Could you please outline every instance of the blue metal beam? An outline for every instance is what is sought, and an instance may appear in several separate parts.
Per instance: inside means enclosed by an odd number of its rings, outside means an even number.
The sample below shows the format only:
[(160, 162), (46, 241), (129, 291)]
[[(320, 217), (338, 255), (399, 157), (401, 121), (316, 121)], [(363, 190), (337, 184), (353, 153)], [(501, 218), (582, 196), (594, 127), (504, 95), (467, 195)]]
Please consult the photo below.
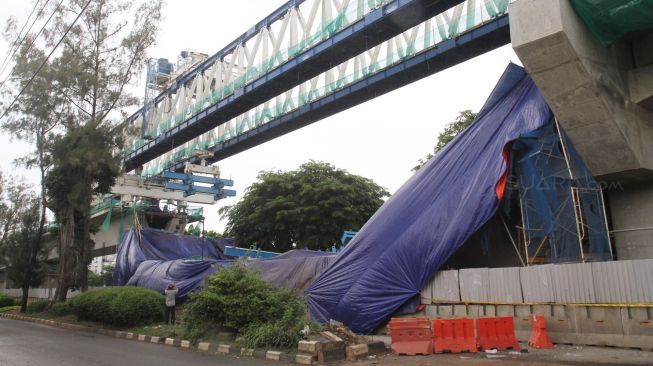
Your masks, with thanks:
[(202, 186), (198, 186), (187, 184), (174, 183), (170, 182), (165, 182), (165, 189), (178, 190), (184, 192), (184, 197), (186, 197), (196, 193), (200, 193), (209, 194), (216, 196), (216, 198), (228, 197), (232, 197), (236, 196), (236, 191), (232, 190), (217, 188), (208, 187)]
[[(377, 73), (371, 75), (333, 93), (268, 122), (209, 149), (215, 155), (206, 161), (213, 163), (285, 134), (379, 96), (497, 48), (510, 43), (509, 19), (507, 14), (493, 20), (457, 37), (441, 42), (438, 46), (416, 55)], [(200, 162), (195, 157), (177, 162), (170, 170), (183, 170), (185, 160), (194, 163)]]
[(186, 184), (191, 184), (195, 182), (201, 183), (205, 183), (210, 184), (216, 187), (233, 186), (233, 180), (230, 180), (212, 177), (202, 176), (175, 172), (169, 171), (165, 171), (161, 174), (163, 178), (179, 180), (183, 181)]
[(371, 12), (356, 22), (343, 29), (334, 35), (302, 53), (273, 70), (260, 77), (232, 94), (167, 131), (124, 157), (123, 165), (126, 171), (132, 170), (184, 143), (232, 119), (261, 104), (277, 95), (298, 85), (367, 50), (460, 3), (465, 0), (395, 0)]

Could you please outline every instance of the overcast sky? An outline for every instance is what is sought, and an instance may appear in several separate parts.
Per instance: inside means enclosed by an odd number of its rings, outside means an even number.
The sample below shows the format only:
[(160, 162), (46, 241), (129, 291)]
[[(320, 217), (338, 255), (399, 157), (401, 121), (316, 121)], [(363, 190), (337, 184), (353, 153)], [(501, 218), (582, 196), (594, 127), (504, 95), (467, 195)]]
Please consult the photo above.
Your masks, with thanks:
[[(268, 170), (291, 170), (311, 159), (330, 163), (349, 172), (370, 178), (393, 193), (410, 177), (412, 167), (433, 148), (437, 136), (448, 122), (453, 121), (460, 111), (467, 109), (477, 111), (481, 106), (509, 62), (520, 63), (510, 46), (503, 47), (328, 118), (219, 162), (223, 177), (233, 179), (238, 197), (226, 199), (215, 205), (205, 207), (206, 229), (224, 230), (225, 222), (220, 222), (217, 212), (219, 207), (236, 203), (248, 186), (254, 182), (259, 171)], [(284, 0), (167, 0), (157, 44), (150, 52), (150, 56), (176, 60), (180, 51), (188, 49), (209, 54), (216, 52), (285, 2)], [(22, 175), (34, 184), (39, 184), (36, 172), (17, 170), (12, 164), (13, 159), (22, 155), (30, 148), (24, 144), (13, 141), (4, 135), (0, 137), (2, 149), (1, 171)], [(0, 0), (0, 20), (3, 29), (8, 16), (16, 16), (22, 26), (32, 8), (32, 2), (25, 0)], [(9, 48), (3, 39), (0, 43), (0, 60), (4, 59)]]

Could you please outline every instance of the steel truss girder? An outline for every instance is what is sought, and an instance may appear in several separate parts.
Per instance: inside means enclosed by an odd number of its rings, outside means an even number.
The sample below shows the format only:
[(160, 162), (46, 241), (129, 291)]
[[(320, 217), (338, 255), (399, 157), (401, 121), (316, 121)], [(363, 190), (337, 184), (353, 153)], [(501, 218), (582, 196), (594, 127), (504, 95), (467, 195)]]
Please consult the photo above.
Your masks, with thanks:
[[(460, 36), (444, 41), (436, 47), (425, 51), (402, 61), (385, 70), (371, 75), (295, 110), (265, 123), (208, 149), (214, 154), (213, 158), (207, 159), (207, 163), (213, 163), (290, 132), (406, 85), (497, 48), (510, 43), (509, 20), (508, 15), (503, 15)], [(169, 168), (178, 171), (183, 170), (184, 162), (197, 163), (199, 159), (192, 157), (177, 162)]]
[[(198, 136), (230, 120), (267, 101), (280, 93), (303, 83), (339, 64), (379, 44), (464, 1), (465, 0), (394, 0), (383, 6), (372, 11), (313, 47), (295, 56), (278, 67), (240, 88), (221, 100), (184, 121), (127, 155), (124, 160), (124, 169), (129, 171)], [(208, 70), (206, 61), (193, 71), (196, 91), (202, 82), (201, 90), (205, 90), (213, 83), (198, 76), (202, 70)], [(230, 67), (236, 65), (244, 72), (245, 56), (244, 48), (230, 60)], [(196, 96), (182, 87), (176, 98), (187, 103)], [(232, 43), (227, 49), (239, 49)], [(165, 98), (156, 97), (156, 101), (163, 102)], [(214, 81), (222, 82), (221, 77)], [(215, 57), (209, 59), (215, 61)]]

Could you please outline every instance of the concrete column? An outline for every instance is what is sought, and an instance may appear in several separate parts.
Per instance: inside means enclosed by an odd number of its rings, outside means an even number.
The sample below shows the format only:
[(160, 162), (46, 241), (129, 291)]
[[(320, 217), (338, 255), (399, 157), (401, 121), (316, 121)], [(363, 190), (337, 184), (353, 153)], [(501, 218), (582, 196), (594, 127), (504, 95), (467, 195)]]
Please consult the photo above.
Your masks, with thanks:
[(653, 177), (653, 112), (631, 101), (628, 80), (629, 71), (635, 68), (631, 44), (621, 43), (605, 48), (596, 40), (576, 14), (568, 0), (518, 0), (509, 6), (512, 46), (545, 97), (559, 121), (568, 133), (576, 148), (596, 176), (604, 176), (614, 179)]
[(612, 214), (616, 254), (618, 260), (653, 258), (653, 186), (649, 183), (639, 183), (625, 186), (621, 189), (616, 189), (609, 191), (608, 196), (609, 207)]
[[(653, 111), (648, 107), (653, 107), (653, 57), (649, 52), (653, 47), (651, 35), (644, 35), (633, 41), (621, 41), (607, 48), (602, 46), (577, 15), (568, 0), (518, 0), (509, 7), (512, 46), (544, 96), (559, 121), (570, 137), (575, 147), (595, 176), (621, 188), (608, 191), (613, 228), (617, 230), (648, 227), (653, 226)], [(615, 232), (616, 255), (618, 259), (653, 258), (653, 231)]]

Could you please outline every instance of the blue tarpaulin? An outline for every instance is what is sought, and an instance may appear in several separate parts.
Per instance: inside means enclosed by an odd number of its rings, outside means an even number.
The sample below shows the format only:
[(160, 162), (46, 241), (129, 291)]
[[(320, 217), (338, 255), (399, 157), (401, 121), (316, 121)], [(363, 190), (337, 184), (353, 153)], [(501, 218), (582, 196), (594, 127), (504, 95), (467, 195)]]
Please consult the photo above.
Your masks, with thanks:
[(497, 186), (508, 167), (503, 156), (504, 148), (508, 143), (543, 126), (552, 119), (552, 113), (536, 86), (523, 68), (510, 64), (473, 124), (451, 142), (412, 177), (378, 210), (328, 268), (315, 280), (307, 291), (310, 315), (316, 321), (323, 322), (334, 319), (342, 322), (355, 332), (370, 333), (400, 307), (414, 299), (439, 268), (466, 240), (492, 217), (498, 208)]
[(116, 265), (113, 276), (115, 285), (125, 285), (135, 273), (141, 263), (147, 260), (166, 261), (185, 259), (202, 258), (213, 260), (228, 259), (223, 255), (219, 243), (210, 240), (198, 237), (171, 233), (156, 229), (146, 228), (139, 231), (130, 230), (125, 234), (117, 252)]
[[(234, 259), (224, 255), (225, 244), (234, 244), (232, 240), (224, 239), (209, 240), (198, 237), (176, 234), (150, 228), (139, 231), (129, 230), (119, 245), (114, 273), (114, 285), (131, 285), (149, 288), (161, 293), (169, 283), (175, 283), (179, 290), (178, 296), (183, 298), (189, 293), (200, 288), (205, 278), (219, 270), (234, 264)], [(242, 259), (245, 266), (260, 273), (263, 278), (274, 285), (287, 287), (303, 293), (316, 276), (324, 270), (335, 258), (335, 254), (308, 250), (294, 250), (269, 259)]]
[[(611, 253), (606, 219), (604, 215), (601, 187), (596, 181), (569, 139), (563, 131), (557, 132), (557, 124), (551, 123), (522, 137), (512, 145), (513, 162), (517, 179), (522, 210), (523, 221), (529, 258), (546, 257), (550, 263), (611, 260)], [(582, 209), (583, 226), (578, 220), (576, 206)], [(579, 227), (583, 228), (583, 233), (579, 232)]]

